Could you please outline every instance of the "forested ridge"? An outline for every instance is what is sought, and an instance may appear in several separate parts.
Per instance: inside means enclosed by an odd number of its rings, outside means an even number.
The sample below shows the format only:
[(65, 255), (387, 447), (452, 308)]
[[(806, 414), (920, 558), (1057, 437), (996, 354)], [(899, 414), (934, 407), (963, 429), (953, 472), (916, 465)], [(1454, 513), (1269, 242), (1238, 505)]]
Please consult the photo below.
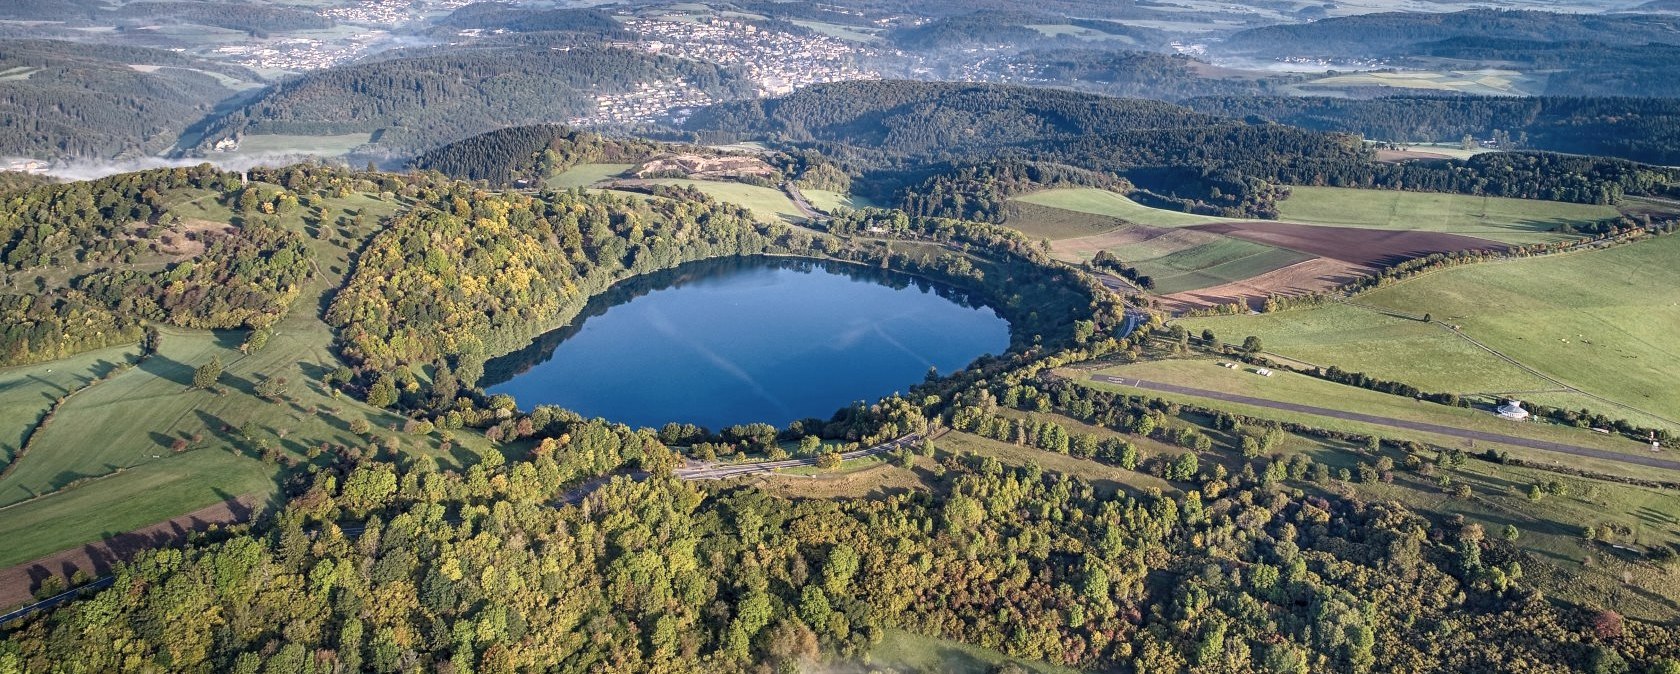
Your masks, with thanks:
[(557, 50), (540, 43), (527, 45), (413, 53), (317, 71), (277, 85), (255, 101), (211, 123), (203, 143), (253, 133), (338, 134), (356, 132), (379, 133), (376, 143), (388, 153), (415, 153), (492, 129), (508, 126), (562, 121), (594, 112), (596, 94), (627, 92), (642, 82), (680, 78), (726, 99), (748, 86), (732, 72), (713, 65), (647, 54), (633, 50), (578, 46)]
[(1224, 42), (1224, 49), (1282, 56), (1319, 56), (1333, 58), (1354, 58), (1407, 55), (1418, 45), (1456, 38), (1495, 38), (1557, 43), (1601, 40), (1605, 36), (1614, 36), (1620, 43), (1637, 45), (1651, 43), (1680, 44), (1680, 18), (1661, 15), (1614, 15), (1517, 10), (1473, 9), (1448, 13), (1420, 12), (1388, 12), (1329, 18), (1306, 23), (1274, 25), (1240, 31)]
[(532, 182), (579, 164), (596, 162), (637, 163), (645, 160), (658, 150), (658, 144), (635, 138), (611, 138), (595, 133), (573, 129), (562, 125), (547, 124), (500, 129), (434, 148), (418, 155), (411, 163), (414, 168), (438, 171), (454, 177), (469, 180), (484, 180), (495, 185), (509, 185), (521, 180)]
[(1658, 98), (1503, 97), (1499, 98), (1448, 96), (1392, 96), (1366, 100), (1318, 97), (1232, 97), (1193, 98), (1184, 104), (1199, 111), (1241, 118), (1255, 116), (1307, 129), (1356, 133), (1372, 140), (1400, 142), (1457, 142), (1466, 134), (1486, 141), (1501, 131), (1515, 147), (1570, 153), (1619, 157), (1639, 162), (1668, 165), (1680, 164), (1680, 101)]
[[(202, 69), (254, 80), (255, 76), (241, 69), (213, 65), (166, 50), (43, 40), (0, 40), (0, 72), (17, 69), (17, 75), (0, 80), (0, 156), (107, 158), (155, 154), (170, 148), (187, 127), (211, 112), (217, 103), (235, 93)], [(133, 66), (156, 66), (149, 73)]]
[(1027, 51), (1009, 58), (1010, 64), (1025, 78), (1117, 97), (1136, 97), (1179, 102), (1197, 96), (1234, 96), (1267, 94), (1278, 86), (1301, 78), (1297, 76), (1278, 75), (1259, 78), (1247, 73), (1227, 76), (1210, 64), (1185, 55), (1142, 51), (1088, 48), (1064, 48)]
[[(1164, 208), (1232, 217), (1276, 217), (1276, 202), (1287, 195), (1287, 185), (1330, 185), (1494, 195), (1606, 204), (1618, 202), (1624, 194), (1660, 194), (1675, 177), (1669, 172), (1620, 160), (1527, 153), (1490, 154), (1451, 162), (1392, 164), (1375, 161), (1375, 152), (1356, 136), (1196, 112), (1166, 103), (1015, 86), (887, 81), (813, 86), (781, 99), (725, 103), (697, 112), (686, 127), (693, 138), (706, 142), (762, 137), (819, 150), (862, 179), (860, 188), (921, 214), (998, 220), (1002, 200), (1027, 188), (1020, 182), (1022, 163), (1065, 167), (1048, 173), (1064, 177), (1083, 170), (1125, 179), (1139, 200)], [(1242, 110), (1240, 101), (1226, 106), (1204, 103), (1213, 111)]]

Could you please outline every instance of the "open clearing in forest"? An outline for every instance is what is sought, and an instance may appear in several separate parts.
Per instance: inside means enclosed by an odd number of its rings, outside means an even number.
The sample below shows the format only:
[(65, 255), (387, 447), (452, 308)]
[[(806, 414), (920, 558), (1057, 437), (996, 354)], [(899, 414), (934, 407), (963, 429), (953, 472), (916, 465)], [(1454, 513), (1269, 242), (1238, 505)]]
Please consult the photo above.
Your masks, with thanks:
[(332, 157), (345, 155), (357, 147), (371, 141), (371, 133), (350, 133), (346, 134), (323, 136), (268, 134), (259, 134), (242, 136), (238, 149), (223, 154), (228, 157), (258, 157), (266, 155), (311, 155)]
[(584, 188), (609, 179), (619, 177), (635, 167), (635, 164), (615, 163), (589, 163), (574, 166), (547, 179), (546, 186), (552, 189)]
[(1293, 187), (1289, 198), (1279, 204), (1279, 219), (1285, 221), (1402, 231), (1420, 231), (1456, 234), (1515, 244), (1561, 241), (1581, 236), (1555, 231), (1562, 227), (1580, 225), (1616, 217), (1619, 210), (1610, 206), (1467, 195), (1326, 187)]
[[(1191, 330), (1211, 329), (1230, 342), (1251, 334), (1262, 337), (1266, 350), (1323, 365), (1334, 365), (1435, 391), (1512, 393), (1552, 389), (1556, 386), (1502, 360), (1441, 326), (1381, 313), (1387, 311), (1418, 317), (1428, 314), (1439, 323), (1461, 326), (1464, 335), (1569, 386), (1671, 420), (1680, 420), (1680, 388), (1673, 385), (1680, 368), (1680, 343), (1675, 338), (1680, 316), (1680, 237), (1667, 236), (1607, 249), (1468, 266), (1439, 271), (1360, 296), (1354, 301), (1369, 308), (1337, 305), (1265, 315), (1206, 318), (1184, 321)], [(1614, 416), (1639, 417), (1634, 411), (1577, 395), (1559, 401)]]
[(870, 662), (875, 666), (886, 665), (898, 670), (913, 672), (941, 672), (949, 674), (987, 674), (1000, 671), (1003, 666), (1011, 664), (1033, 674), (1078, 674), (1076, 670), (1044, 663), (1014, 658), (997, 651), (954, 641), (919, 635), (895, 628), (882, 630), (882, 640), (869, 649)]
[(800, 191), (814, 207), (822, 211), (831, 213), (840, 208), (857, 210), (867, 208), (877, 208), (881, 205), (866, 197), (823, 190), (803, 189)]
[(1224, 221), (1228, 219), (1153, 208), (1140, 204), (1116, 192), (1093, 188), (1057, 188), (1015, 197), (1013, 201), (1084, 213), (1118, 218), (1134, 223), (1158, 227), (1175, 227)]
[(1301, 92), (1322, 95), (1328, 90), (1359, 88), (1385, 88), (1408, 89), (1491, 96), (1533, 95), (1542, 92), (1545, 78), (1525, 75), (1516, 71), (1487, 69), (1470, 71), (1414, 71), (1360, 72), (1329, 76), (1289, 87)]
[(647, 183), (685, 186), (697, 189), (718, 201), (738, 205), (748, 209), (759, 219), (767, 222), (804, 223), (804, 216), (786, 194), (777, 189), (735, 182), (676, 179), (656, 179), (643, 181)]

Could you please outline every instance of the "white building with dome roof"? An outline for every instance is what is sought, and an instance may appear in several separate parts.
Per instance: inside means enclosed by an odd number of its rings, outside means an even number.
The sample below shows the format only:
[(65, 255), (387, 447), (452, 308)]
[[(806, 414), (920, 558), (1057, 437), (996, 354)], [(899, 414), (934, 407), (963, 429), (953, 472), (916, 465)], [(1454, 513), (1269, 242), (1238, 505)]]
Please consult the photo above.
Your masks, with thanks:
[(1500, 417), (1511, 420), (1524, 421), (1530, 417), (1530, 413), (1522, 407), (1522, 401), (1512, 400), (1497, 408), (1497, 412)]

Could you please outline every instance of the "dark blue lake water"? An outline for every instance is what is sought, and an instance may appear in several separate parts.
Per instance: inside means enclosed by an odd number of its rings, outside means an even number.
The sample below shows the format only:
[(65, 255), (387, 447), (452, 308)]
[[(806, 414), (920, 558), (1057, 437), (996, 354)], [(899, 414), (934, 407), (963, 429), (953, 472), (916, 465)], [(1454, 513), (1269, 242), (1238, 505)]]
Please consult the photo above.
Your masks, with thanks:
[(961, 291), (910, 276), (846, 264), (771, 258), (737, 258), (700, 262), (632, 279), (595, 298), (573, 324), (539, 337), (530, 347), (486, 364), (487, 391), (513, 395), (523, 410), (546, 403), (636, 426), (658, 427), (670, 421), (698, 424), (714, 430), (735, 424), (765, 422), (779, 426), (808, 417), (826, 418), (851, 403), (905, 391), (923, 379), (931, 366), (943, 374), (964, 368), (983, 354), (1002, 354), (1009, 345), (1009, 325), (991, 309), (973, 302)]

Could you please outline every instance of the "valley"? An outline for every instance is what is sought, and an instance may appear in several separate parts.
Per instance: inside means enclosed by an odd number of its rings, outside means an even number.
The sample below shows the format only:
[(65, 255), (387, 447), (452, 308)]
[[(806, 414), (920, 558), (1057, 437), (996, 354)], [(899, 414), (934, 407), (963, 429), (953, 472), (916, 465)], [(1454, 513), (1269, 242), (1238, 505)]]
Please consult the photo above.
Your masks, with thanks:
[(1498, 672), (1680, 673), (1680, 349), (1679, 5), (1671, 2), (1097, 2), (572, 2), (568, 0), (21, 0), (0, 4), (0, 544), (0, 674), (108, 672), (1197, 672), (1243, 674)]

